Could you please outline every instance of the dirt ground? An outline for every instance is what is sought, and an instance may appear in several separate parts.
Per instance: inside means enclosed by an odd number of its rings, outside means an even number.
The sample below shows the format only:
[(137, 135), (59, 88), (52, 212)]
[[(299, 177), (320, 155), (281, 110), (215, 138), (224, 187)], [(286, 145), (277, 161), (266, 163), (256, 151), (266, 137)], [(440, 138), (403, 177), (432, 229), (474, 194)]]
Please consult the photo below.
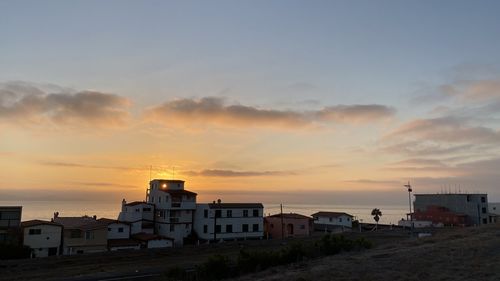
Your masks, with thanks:
[[(281, 267), (277, 267), (261, 272), (241, 277), (239, 281), (262, 280), (302, 280), (433, 280), (500, 280), (500, 225), (483, 226), (485, 227), (445, 229), (436, 231), (432, 237), (424, 238), (411, 238), (406, 230), (385, 230), (377, 232), (349, 233), (345, 235), (352, 238), (363, 236), (375, 243), (375, 248), (358, 252), (351, 252)], [(183, 248), (172, 249), (106, 253), (89, 255), (54, 257), (31, 260), (0, 261), (0, 280), (97, 280), (135, 273), (161, 273), (174, 266), (192, 268), (214, 254), (221, 254), (235, 258), (241, 248), (256, 249), (276, 249), (283, 246), (281, 240), (230, 242), (215, 245), (187, 246)], [(321, 234), (317, 233), (315, 237), (305, 239), (317, 239)]]

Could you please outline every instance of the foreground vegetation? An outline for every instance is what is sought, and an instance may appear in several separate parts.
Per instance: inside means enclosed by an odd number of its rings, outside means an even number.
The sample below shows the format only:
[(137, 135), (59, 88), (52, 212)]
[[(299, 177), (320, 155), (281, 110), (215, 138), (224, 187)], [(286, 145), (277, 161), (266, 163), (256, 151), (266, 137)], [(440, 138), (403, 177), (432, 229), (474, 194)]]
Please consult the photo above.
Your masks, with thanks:
[(303, 242), (298, 241), (277, 250), (253, 250), (241, 249), (236, 260), (232, 260), (227, 256), (218, 254), (210, 257), (203, 263), (199, 265), (193, 270), (188, 270), (178, 267), (171, 268), (164, 274), (165, 280), (219, 280), (229, 278), (233, 278), (242, 275), (261, 271), (271, 267), (309, 260), (336, 254), (347, 251), (367, 249), (372, 247), (372, 243), (364, 238), (350, 239), (336, 235), (325, 235), (320, 240)]

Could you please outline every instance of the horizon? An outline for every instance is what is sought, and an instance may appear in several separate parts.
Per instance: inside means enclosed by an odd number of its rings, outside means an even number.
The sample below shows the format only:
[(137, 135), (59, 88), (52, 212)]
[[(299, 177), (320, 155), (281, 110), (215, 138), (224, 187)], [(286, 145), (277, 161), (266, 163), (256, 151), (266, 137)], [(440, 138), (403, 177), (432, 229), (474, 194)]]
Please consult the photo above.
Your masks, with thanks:
[(343, 2), (339, 1), (210, 1), (105, 1), (12, 1), (0, 3), (0, 36), (8, 40), (0, 46), (0, 199), (8, 201), (50, 198), (54, 201), (115, 199), (142, 200), (149, 178), (178, 178), (186, 181), (186, 189), (194, 191), (204, 200), (269, 202), (278, 199), (306, 204), (407, 204), (408, 196), (405, 184), (410, 181), (414, 194), (452, 191), (487, 193), (490, 202), (500, 201), (500, 124), (500, 36), (499, 1), (421, 1), (413, 3), (390, 1)]

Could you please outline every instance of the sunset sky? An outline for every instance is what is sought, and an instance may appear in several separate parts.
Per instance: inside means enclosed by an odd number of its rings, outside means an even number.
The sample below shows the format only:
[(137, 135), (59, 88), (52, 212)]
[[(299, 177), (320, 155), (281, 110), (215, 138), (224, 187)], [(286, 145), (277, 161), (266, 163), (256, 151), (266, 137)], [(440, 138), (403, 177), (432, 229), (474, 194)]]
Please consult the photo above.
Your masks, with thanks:
[(407, 194), (403, 185), (410, 180), (416, 193), (452, 191), (486, 192), (491, 201), (500, 201), (500, 1), (110, 1), (62, 1), (0, 1), (0, 200), (120, 200), (142, 200), (150, 177), (185, 179), (187, 188), (199, 194), (199, 202), (212, 200), (311, 203), (407, 203)]

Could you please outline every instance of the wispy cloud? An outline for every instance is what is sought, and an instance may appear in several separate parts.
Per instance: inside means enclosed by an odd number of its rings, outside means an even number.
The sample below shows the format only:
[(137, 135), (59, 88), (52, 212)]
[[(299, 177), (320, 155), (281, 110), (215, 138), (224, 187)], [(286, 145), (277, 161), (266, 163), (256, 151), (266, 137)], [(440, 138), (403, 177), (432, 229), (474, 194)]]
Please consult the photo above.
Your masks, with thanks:
[(231, 170), (209, 169), (206, 169), (198, 171), (185, 171), (184, 174), (191, 176), (215, 177), (253, 177), (274, 176), (284, 176), (297, 175), (298, 173), (294, 171), (239, 171)]
[(150, 168), (144, 167), (136, 167), (114, 166), (105, 166), (97, 165), (85, 164), (69, 162), (49, 161), (41, 161), (37, 162), (41, 165), (48, 166), (67, 168), (75, 168), (96, 169), (102, 169), (123, 170), (147, 170)]
[[(129, 115), (127, 109), (130, 103), (128, 99), (114, 94), (103, 93), (96, 91), (81, 91), (77, 92), (65, 91), (66, 89), (60, 87), (60, 92), (52, 93), (44, 91), (41, 87), (24, 82), (10, 82), (0, 84), (0, 122), (7, 122), (43, 124), (48, 122), (58, 126), (76, 126), (87, 125), (99, 127), (116, 127), (125, 125)], [(50, 89), (56, 89), (53, 85)]]
[(206, 97), (199, 99), (181, 99), (170, 101), (158, 106), (150, 108), (144, 113), (149, 120), (152, 120), (166, 124), (178, 123), (179, 124), (209, 124), (225, 126), (275, 127), (294, 128), (300, 128), (310, 126), (317, 124), (340, 123), (358, 123), (371, 122), (388, 118), (394, 115), (396, 109), (382, 105), (343, 105), (331, 106), (318, 110), (309, 111), (266, 109), (250, 106), (236, 104), (228, 105), (223, 98), (213, 97)]

